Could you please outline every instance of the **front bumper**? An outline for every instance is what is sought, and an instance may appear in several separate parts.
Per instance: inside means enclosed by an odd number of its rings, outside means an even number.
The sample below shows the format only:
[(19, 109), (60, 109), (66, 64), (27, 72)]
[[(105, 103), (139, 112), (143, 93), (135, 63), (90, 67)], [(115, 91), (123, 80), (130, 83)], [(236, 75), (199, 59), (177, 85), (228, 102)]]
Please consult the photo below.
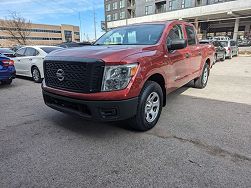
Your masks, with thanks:
[(113, 101), (95, 101), (76, 99), (63, 96), (47, 92), (47, 91), (43, 90), (43, 96), (45, 104), (50, 107), (54, 109), (62, 112), (71, 114), (83, 117), (83, 118), (88, 119), (99, 121), (116, 121), (128, 119), (136, 115), (138, 103), (138, 97), (133, 98), (125, 100)]

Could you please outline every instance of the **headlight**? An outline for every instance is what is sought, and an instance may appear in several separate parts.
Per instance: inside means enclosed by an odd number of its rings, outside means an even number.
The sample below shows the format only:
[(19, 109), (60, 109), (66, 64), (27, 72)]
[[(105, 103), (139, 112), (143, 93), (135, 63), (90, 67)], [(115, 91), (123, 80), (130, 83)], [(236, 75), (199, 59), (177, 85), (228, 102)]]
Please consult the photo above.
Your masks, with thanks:
[(121, 90), (125, 88), (126, 88), (130, 81), (132, 77), (136, 74), (137, 70), (138, 64), (131, 64), (127, 65), (109, 66), (105, 66), (103, 79), (102, 84), (102, 89), (100, 90), (105, 91)]

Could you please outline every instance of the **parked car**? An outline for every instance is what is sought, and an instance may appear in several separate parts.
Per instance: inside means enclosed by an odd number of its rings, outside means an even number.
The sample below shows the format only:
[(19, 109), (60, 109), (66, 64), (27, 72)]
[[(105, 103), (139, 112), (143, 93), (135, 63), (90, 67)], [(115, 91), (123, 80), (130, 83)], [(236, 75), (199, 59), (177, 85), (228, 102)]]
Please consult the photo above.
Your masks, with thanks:
[(109, 121), (128, 120), (130, 125), (137, 130), (144, 131), (151, 129), (156, 125), (161, 113), (162, 107), (166, 105), (166, 94), (184, 85), (193, 80), (195, 88), (203, 88), (207, 85), (210, 69), (213, 63), (215, 50), (212, 45), (199, 45), (195, 29), (193, 25), (188, 23), (175, 20), (177, 21), (149, 23), (131, 25), (113, 29), (104, 35), (91, 46), (83, 48), (75, 48), (62, 50), (53, 52), (46, 57), (44, 62), (45, 76), (42, 86), (44, 101), (50, 107), (59, 111), (79, 115), (85, 118), (101, 121)]
[(11, 84), (13, 79), (15, 78), (15, 73), (16, 73), (14, 65), (14, 61), (4, 55), (0, 54), (0, 82), (3, 84)]
[(15, 63), (16, 70), (16, 74), (22, 76), (32, 77), (34, 81), (38, 83), (41, 82), (44, 77), (43, 65), (43, 61), (46, 55), (55, 50), (59, 50), (63, 48), (60, 47), (50, 46), (27, 46), (20, 48), (15, 54), (15, 58), (13, 58), (13, 59)]
[(66, 48), (81, 47), (91, 45), (91, 43), (89, 42), (78, 42), (80, 43), (72, 42), (65, 42), (67, 43), (63, 43), (58, 45), (57, 46), (65, 48)]
[(230, 40), (230, 37), (226, 36), (216, 36), (218, 37), (213, 37), (213, 40)]
[(7, 48), (0, 48), (0, 54), (2, 54), (8, 57), (12, 57), (10, 58), (14, 57), (15, 52)]
[(219, 41), (209, 40), (202, 40), (198, 43), (203, 44), (210, 44), (214, 46), (216, 51), (215, 56), (215, 61), (214, 63), (219, 60), (224, 61), (226, 56), (226, 50)]
[(242, 39), (244, 40), (238, 40), (238, 46), (241, 47), (247, 47), (251, 46), (251, 40), (247, 39)]
[(238, 56), (239, 52), (239, 49), (236, 42), (233, 40), (223, 40), (219, 41), (226, 50), (226, 57), (230, 59), (232, 59), (233, 56)]

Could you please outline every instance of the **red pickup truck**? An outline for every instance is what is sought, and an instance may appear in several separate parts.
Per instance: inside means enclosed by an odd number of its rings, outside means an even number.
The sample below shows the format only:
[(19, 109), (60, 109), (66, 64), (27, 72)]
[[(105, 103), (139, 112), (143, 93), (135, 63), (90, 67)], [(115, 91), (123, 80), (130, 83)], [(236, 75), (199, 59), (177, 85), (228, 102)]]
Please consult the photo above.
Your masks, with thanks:
[(46, 105), (56, 110), (81, 116), (85, 118), (101, 121), (111, 121), (128, 120), (130, 125), (137, 130), (144, 131), (151, 129), (155, 126), (160, 116), (162, 109), (166, 104), (166, 95), (169, 93), (193, 80), (195, 88), (204, 88), (207, 84), (210, 69), (214, 60), (214, 55), (215, 51), (212, 45), (199, 45), (194, 26), (188, 23), (180, 21), (170, 21), (168, 22), (144, 23), (116, 28), (106, 33), (91, 46), (60, 50), (53, 52), (46, 57), (44, 63), (44, 73), (45, 77), (42, 86), (44, 100)]

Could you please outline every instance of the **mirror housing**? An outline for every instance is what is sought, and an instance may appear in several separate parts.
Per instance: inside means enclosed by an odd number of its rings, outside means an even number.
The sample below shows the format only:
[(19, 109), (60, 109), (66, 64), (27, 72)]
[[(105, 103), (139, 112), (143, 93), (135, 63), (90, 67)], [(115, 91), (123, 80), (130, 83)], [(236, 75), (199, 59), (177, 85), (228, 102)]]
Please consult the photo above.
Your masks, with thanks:
[(183, 39), (175, 39), (177, 40), (173, 40), (172, 39), (171, 44), (167, 45), (168, 50), (171, 51), (177, 50), (179, 49), (183, 49), (187, 47), (187, 40)]

